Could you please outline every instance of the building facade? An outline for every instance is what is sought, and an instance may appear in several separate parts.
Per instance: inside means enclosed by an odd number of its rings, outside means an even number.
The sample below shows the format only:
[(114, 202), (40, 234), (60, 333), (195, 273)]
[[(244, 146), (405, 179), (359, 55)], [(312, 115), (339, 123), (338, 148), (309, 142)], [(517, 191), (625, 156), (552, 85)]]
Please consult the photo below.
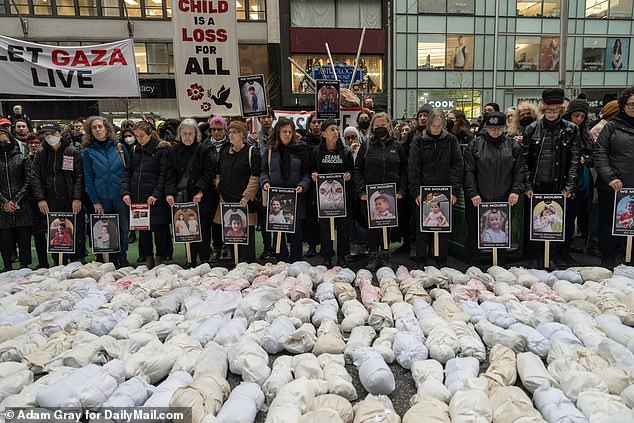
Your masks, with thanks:
[[(67, 120), (96, 113), (112, 117), (115, 121), (129, 117), (138, 117), (142, 111), (165, 117), (178, 117), (174, 80), (173, 37), (170, 0), (0, 0), (0, 26), (3, 35), (40, 43), (64, 46), (77, 45), (88, 45), (133, 37), (135, 44), (135, 55), (142, 97), (132, 99), (80, 99), (24, 98), (20, 96), (4, 96), (3, 107), (4, 114), (16, 103), (23, 104), (28, 114), (38, 119)], [(235, 0), (237, 8), (240, 67), (241, 74), (263, 73), (267, 79), (280, 76), (280, 32), (278, 0)]]
[(560, 80), (559, 67), (565, 53), (565, 90), (570, 97), (584, 91), (593, 106), (597, 106), (605, 94), (617, 93), (625, 87), (634, 85), (634, 54), (632, 50), (634, 27), (632, 0), (581, 0), (569, 2), (566, 46), (560, 46), (561, 0), (395, 0), (393, 29), (394, 52), (393, 65), (394, 91), (393, 114), (400, 117), (405, 110), (408, 116), (413, 116), (421, 105), (428, 102), (447, 111), (458, 108), (464, 110), (468, 117), (478, 117), (484, 104), (493, 100), (506, 109), (523, 100), (538, 102), (543, 88), (557, 86)]

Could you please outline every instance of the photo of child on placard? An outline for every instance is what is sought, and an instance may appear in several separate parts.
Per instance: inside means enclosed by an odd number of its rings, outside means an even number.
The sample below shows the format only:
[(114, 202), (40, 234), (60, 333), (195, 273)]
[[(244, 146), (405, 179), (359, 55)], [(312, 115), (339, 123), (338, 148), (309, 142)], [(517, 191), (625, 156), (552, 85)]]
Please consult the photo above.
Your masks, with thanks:
[(340, 88), (339, 81), (323, 80), (316, 81), (315, 106), (317, 119), (323, 120), (328, 119), (340, 119)]
[(343, 174), (325, 174), (317, 176), (317, 186), (318, 218), (335, 217), (346, 217), (345, 190), (345, 184)]
[(451, 187), (446, 186), (444, 187), (421, 187), (421, 199), (423, 199), (420, 209), (420, 227), (422, 232), (451, 232)]
[(295, 220), (297, 196), (296, 190), (292, 188), (286, 188), (270, 187), (268, 194), (266, 230), (272, 232), (282, 232), (295, 233)]
[(510, 248), (510, 236), (509, 232), (510, 222), (510, 205), (507, 203), (481, 203), (478, 208), (479, 224), (478, 248)]
[(58, 213), (48, 213), (47, 217), (49, 230), (48, 249), (48, 253), (69, 253), (71, 254), (75, 252), (75, 243), (74, 239), (75, 225), (75, 215), (71, 213), (56, 212)]
[(199, 224), (199, 212), (198, 205), (194, 203), (176, 203), (172, 208), (173, 221), (174, 241), (176, 243), (181, 243), (200, 242), (202, 239)]
[(264, 86), (264, 75), (260, 75), (238, 76), (238, 83), (240, 87), (242, 112), (243, 117), (254, 117), (261, 116), (266, 114), (267, 102), (266, 94)]
[(531, 240), (563, 241), (565, 227), (564, 223), (565, 209), (565, 200), (563, 195), (555, 194), (550, 195), (542, 194), (534, 194), (531, 200), (531, 208), (532, 212), (531, 221)]
[(92, 248), (94, 253), (114, 253), (119, 252), (120, 248), (119, 223), (117, 214), (112, 214), (102, 215), (94, 214), (90, 216)]
[(366, 190), (368, 197), (368, 210), (369, 228), (378, 228), (398, 226), (398, 218), (396, 196), (396, 184), (393, 183), (389, 184), (383, 184), (367, 185)]
[(248, 215), (246, 207), (241, 207), (239, 203), (223, 203), (221, 209), (223, 229), (223, 242), (227, 244), (237, 244), (248, 245)]
[(629, 236), (634, 236), (634, 189), (629, 189), (625, 188), (618, 190), (615, 194), (615, 199), (614, 214), (612, 234), (614, 235)]

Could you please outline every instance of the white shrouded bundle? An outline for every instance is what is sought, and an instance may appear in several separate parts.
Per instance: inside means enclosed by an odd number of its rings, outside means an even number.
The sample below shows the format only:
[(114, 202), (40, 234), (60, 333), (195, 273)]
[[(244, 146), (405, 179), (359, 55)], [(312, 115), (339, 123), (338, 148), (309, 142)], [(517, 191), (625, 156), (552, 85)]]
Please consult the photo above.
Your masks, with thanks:
[(276, 354), (284, 349), (284, 343), (289, 336), (295, 331), (295, 327), (292, 321), (287, 316), (278, 316), (266, 330), (261, 340), (261, 344), (264, 350), (270, 354)]
[(265, 382), (262, 388), (267, 401), (269, 403), (274, 399), (280, 389), (289, 382), (293, 380), (292, 356), (283, 355), (275, 359), (271, 373)]
[(569, 327), (557, 322), (551, 322), (549, 323), (543, 323), (537, 326), (536, 330), (540, 333), (546, 338), (552, 342), (555, 341), (560, 341), (572, 345), (582, 345), (581, 341), (576, 337)]
[(486, 316), (484, 312), (480, 307), (479, 303), (474, 301), (461, 301), (459, 304), (460, 310), (464, 313), (470, 316), (470, 322), (475, 324), (481, 320), (486, 319)]
[(216, 417), (219, 423), (245, 423), (254, 421), (259, 410), (264, 403), (264, 395), (259, 385), (247, 382), (243, 382), (232, 390), (227, 400), (222, 406)]
[(517, 370), (523, 386), (532, 394), (540, 385), (546, 384), (551, 387), (558, 387), (557, 383), (550, 373), (548, 372), (539, 356), (531, 352), (517, 354)]
[(409, 332), (418, 336), (423, 340), (425, 336), (420, 325), (418, 321), (413, 313), (398, 317), (395, 322), (395, 327), (398, 331), (402, 331)]
[[(184, 297), (182, 305), (187, 319), (205, 319), (214, 315), (222, 316), (229, 320), (238, 307), (243, 300), (241, 293), (232, 291), (216, 290), (208, 295), (204, 301), (199, 297)], [(248, 301), (255, 305), (257, 295)], [(236, 316), (240, 318), (245, 316)]]
[(495, 283), (495, 278), (491, 275), (487, 273), (482, 272), (478, 267), (472, 266), (464, 273), (469, 277), (476, 279), (483, 283), (487, 289), (491, 289)]
[(517, 353), (524, 352), (527, 347), (527, 340), (525, 336), (519, 333), (509, 329), (503, 329), (493, 324), (486, 320), (483, 320), (478, 322), (475, 326), (482, 339), (487, 346), (491, 347), (497, 344), (501, 344), (510, 348)]
[(515, 275), (511, 272), (499, 266), (492, 266), (487, 269), (488, 274), (494, 277), (496, 283), (506, 283), (510, 285), (517, 284), (518, 281)]
[(552, 288), (559, 294), (564, 301), (569, 302), (575, 300), (584, 300), (589, 296), (589, 291), (578, 285), (565, 280), (557, 280), (553, 285), (552, 283)]
[(488, 394), (488, 384), (487, 379), (481, 377), (472, 379), (466, 381), (464, 387), (453, 394), (449, 406), (449, 412), (451, 417), (452, 423), (483, 423), (492, 421), (493, 413)]
[(135, 353), (128, 357), (125, 362), (126, 378), (130, 378), (134, 376), (140, 376), (147, 380), (152, 384), (156, 383), (166, 377), (169, 373), (181, 351), (176, 345), (164, 344), (155, 339), (141, 348)]
[(40, 392), (48, 386), (56, 382), (64, 377), (75, 369), (67, 367), (56, 367), (52, 372), (40, 377), (37, 381), (25, 386), (16, 394), (8, 395), (0, 404), (0, 414), (8, 407), (37, 407), (37, 397)]
[(140, 377), (134, 377), (120, 384), (110, 396), (102, 405), (104, 407), (114, 407), (118, 408), (129, 407), (137, 407), (143, 405), (154, 392), (156, 388), (148, 383)]
[(601, 314), (594, 319), (600, 329), (610, 338), (619, 343), (627, 347), (634, 352), (634, 328), (624, 325), (617, 316), (609, 314)]
[(168, 378), (158, 385), (151, 397), (147, 400), (143, 406), (146, 407), (168, 408), (170, 404), (170, 400), (175, 391), (182, 386), (184, 386), (193, 382), (192, 376), (188, 373), (180, 371), (170, 373)]
[(605, 423), (631, 423), (634, 419), (634, 411), (626, 406), (622, 398), (618, 396), (605, 393), (588, 390), (580, 393), (577, 401), (577, 405), (580, 411), (587, 417), (590, 422)]
[(48, 386), (39, 392), (37, 396), (37, 402), (40, 407), (51, 409), (56, 409), (61, 407), (67, 399), (73, 397), (75, 390), (85, 381), (98, 374), (102, 371), (100, 366), (93, 364), (74, 370), (56, 382)]
[(312, 352), (317, 356), (324, 353), (339, 354), (343, 352), (346, 347), (346, 344), (341, 333), (339, 326), (333, 321), (329, 319), (324, 319), (317, 333), (317, 339), (314, 344)]
[(392, 347), (396, 360), (403, 368), (410, 369), (412, 365), (412, 363), (418, 360), (426, 360), (428, 357), (428, 351), (421, 337), (411, 332), (402, 331), (396, 333)]
[(194, 328), (190, 334), (190, 337), (197, 340), (204, 346), (210, 341), (212, 341), (222, 326), (227, 323), (227, 319), (220, 315), (215, 315), (200, 323), (199, 325)]
[(391, 310), (395, 321), (404, 316), (410, 314), (414, 314), (414, 310), (413, 305), (407, 302), (399, 302), (391, 305)]
[(519, 387), (513, 386), (504, 386), (491, 390), (489, 399), (493, 410), (493, 422), (498, 423), (521, 423), (519, 422), (543, 423), (544, 421), (541, 415), (533, 406), (530, 398)]
[(391, 308), (389, 304), (377, 302), (373, 304), (368, 320), (368, 325), (372, 327), (377, 331), (379, 331), (386, 327), (393, 327), (394, 323)]
[(458, 357), (448, 361), (445, 367), (445, 385), (452, 396), (457, 391), (463, 388), (464, 385), (467, 380), (477, 377), (479, 370), (479, 364), (478, 360), (472, 357)]
[(227, 348), (212, 341), (207, 343), (205, 347), (199, 356), (195, 364), (194, 373), (194, 378), (203, 374), (209, 371), (213, 371), (226, 379), (228, 368)]
[(391, 267), (386, 266), (379, 268), (376, 272), (376, 277), (379, 282), (385, 278), (390, 278), (396, 280), (397, 278), (396, 274), (395, 273)]
[[(303, 323), (298, 329), (293, 331), (290, 335), (286, 337), (282, 344), (283, 349), (293, 354), (300, 354), (312, 351), (314, 347), (317, 338), (315, 328), (311, 323)], [(322, 329), (323, 325), (319, 327)]]
[(413, 362), (411, 369), (413, 378), (417, 389), (417, 393), (423, 397), (429, 397), (434, 398), (448, 404), (451, 398), (451, 395), (443, 383), (444, 376), (444, 372), (442, 364), (435, 360), (421, 360)]
[(317, 288), (314, 297), (317, 302), (322, 303), (327, 300), (336, 299), (336, 295), (335, 292), (334, 287), (331, 282), (322, 282)]
[(440, 325), (448, 323), (443, 318), (438, 315), (431, 305), (419, 299), (414, 301), (413, 306), (415, 315), (418, 320), (421, 327), (423, 331), (424, 335), (428, 335), (432, 328), (437, 325)]
[(356, 390), (353, 386), (351, 377), (345, 368), (345, 361), (342, 354), (337, 355), (329, 354), (323, 354), (319, 356), (319, 363), (323, 371), (323, 375), (328, 384), (328, 393), (338, 395), (350, 401), (355, 401), (358, 397)]
[(346, 361), (349, 363), (353, 362), (352, 354), (358, 349), (370, 346), (373, 340), (376, 336), (376, 331), (372, 327), (368, 326), (360, 326), (353, 329), (346, 345), (344, 353)]
[(511, 325), (518, 322), (516, 318), (512, 314), (508, 312), (504, 304), (498, 303), (491, 301), (487, 301), (480, 304), (481, 310), (485, 313), (486, 319), (495, 325), (500, 327), (504, 329), (508, 329)]
[(281, 299), (286, 297), (284, 290), (264, 285), (258, 287), (245, 296), (235, 309), (234, 318), (245, 318), (250, 323), (256, 320), (264, 320), (267, 311), (271, 309), (276, 302)]
[(245, 332), (247, 328), (247, 320), (244, 318), (234, 318), (225, 323), (218, 331), (213, 341), (221, 345), (227, 346), (238, 341), (242, 336)]
[(482, 362), (486, 357), (486, 349), (480, 337), (471, 324), (460, 321), (451, 321), (450, 325), (452, 329), (457, 336), (460, 348), (460, 357), (473, 357)]
[(552, 274), (560, 280), (568, 281), (569, 282), (580, 285), (584, 282), (582, 275), (578, 272), (569, 270), (555, 270), (551, 272)]
[(201, 423), (204, 417), (209, 414), (216, 415), (232, 390), (226, 380), (219, 375), (213, 372), (209, 372), (200, 376), (188, 385), (182, 386), (175, 391), (170, 400), (170, 408), (182, 408), (184, 413), (183, 418), (174, 421), (178, 422), (183, 422)]
[(394, 337), (398, 331), (396, 328), (383, 328), (380, 333), (378, 337), (373, 341), (372, 347), (382, 355), (387, 364), (394, 362), (395, 356), (393, 350), (393, 345)]
[(369, 314), (363, 305), (357, 299), (346, 301), (341, 307), (344, 318), (341, 323), (341, 327), (342, 331), (347, 333), (351, 332), (354, 327), (365, 325), (368, 320)]
[(284, 298), (277, 301), (273, 304), (272, 308), (267, 311), (265, 317), (265, 321), (272, 323), (276, 319), (281, 316), (289, 317), (288, 316), (292, 310), (293, 303), (289, 298)]
[(319, 327), (321, 323), (324, 319), (328, 319), (334, 322), (338, 322), (338, 316), (339, 306), (337, 300), (333, 298), (334, 299), (328, 299), (320, 303), (316, 308), (312, 316), (312, 322), (315, 327)]
[(327, 393), (327, 382), (324, 380), (310, 380), (305, 378), (301, 378), (292, 381), (281, 388), (269, 408), (265, 422), (268, 423), (297, 423), (301, 417), (308, 409), (309, 405), (316, 396), (322, 395)]
[(534, 390), (533, 397), (533, 401), (536, 407), (548, 423), (590, 423), (584, 415), (565, 395), (560, 389), (549, 387), (546, 383)]
[(391, 401), (386, 395), (376, 395), (368, 394), (368, 396), (363, 400), (354, 405), (354, 412), (355, 414), (354, 423), (364, 423), (377, 422), (379, 421), (383, 423), (400, 423), (401, 421), (399, 416), (395, 411)]
[(88, 377), (76, 386), (72, 396), (66, 399), (61, 407), (69, 407), (86, 409), (95, 411), (101, 408), (115, 390), (119, 384), (123, 382), (125, 378), (125, 370), (124, 363), (119, 360), (112, 360), (100, 368), (99, 372)]
[(298, 379), (302, 378), (311, 379), (324, 379), (323, 371), (317, 357), (311, 353), (306, 353), (292, 357), (292, 366), (295, 378)]
[(489, 366), (483, 376), (489, 381), (490, 390), (501, 386), (510, 386), (514, 384), (517, 378), (517, 371), (516, 356), (514, 352), (508, 348), (501, 345), (495, 345), (491, 350), (489, 356)]
[(4, 363), (0, 363), (0, 403), (7, 397), (10, 395), (17, 394), (25, 387), (33, 383), (34, 378), (33, 374), (24, 363), (6, 362)]
[(525, 336), (527, 340), (527, 346), (528, 350), (544, 358), (548, 355), (548, 351), (550, 350), (551, 342), (535, 329), (522, 323), (515, 323), (508, 328)]
[[(349, 401), (340, 396), (332, 394), (326, 394), (315, 397), (309, 404), (308, 409), (308, 413), (303, 415), (300, 421), (302, 423), (314, 423), (333, 422), (351, 423), (353, 422), (354, 414), (353, 408)], [(320, 415), (325, 417), (329, 415), (329, 419), (326, 420), (318, 418)], [(316, 413), (326, 412), (327, 414), (316, 415)]]
[(460, 343), (456, 334), (450, 325), (444, 324), (446, 325), (437, 325), (433, 327), (427, 336), (426, 340), (426, 344), (429, 351), (429, 357), (435, 359), (444, 364), (449, 360), (455, 357), (460, 350)]
[(244, 337), (239, 341), (229, 347), (228, 353), (229, 367), (232, 373), (240, 375), (245, 382), (253, 382), (262, 385), (270, 375), (269, 360), (268, 354), (252, 339), (248, 337)]
[(358, 368), (360, 382), (366, 390), (368, 392), (373, 395), (389, 395), (395, 390), (395, 382), (394, 375), (378, 352), (368, 347), (364, 347), (355, 350), (352, 355), (354, 361), (354, 365)]
[(99, 336), (107, 335), (114, 327), (117, 323), (125, 318), (128, 314), (127, 310), (121, 309), (102, 317), (91, 320), (89, 331), (93, 334)]
[(381, 302), (391, 305), (395, 303), (403, 301), (403, 296), (395, 279), (391, 277), (385, 276), (380, 280)]
[(302, 298), (294, 303), (293, 307), (289, 315), (290, 318), (299, 320), (303, 323), (311, 323), (311, 317), (317, 307), (319, 303), (311, 299), (307, 298)]
[(449, 279), (450, 284), (465, 285), (471, 278), (469, 276), (455, 269), (447, 267), (444, 267), (439, 270)]
[(577, 399), (580, 393), (587, 391), (609, 393), (608, 387), (598, 375), (587, 371), (577, 371), (573, 370), (566, 373), (561, 380), (560, 387), (567, 397), (574, 402), (577, 402)]
[(151, 321), (158, 320), (159, 317), (157, 312), (153, 308), (140, 306), (136, 308), (126, 317), (118, 322), (110, 332), (109, 335), (117, 339), (123, 339), (128, 337), (128, 333), (133, 329), (137, 329)]
[(422, 422), (445, 423), (451, 423), (448, 405), (441, 401), (435, 398), (419, 394), (415, 394), (410, 400), (411, 408), (407, 411), (403, 417), (402, 423), (417, 423)]

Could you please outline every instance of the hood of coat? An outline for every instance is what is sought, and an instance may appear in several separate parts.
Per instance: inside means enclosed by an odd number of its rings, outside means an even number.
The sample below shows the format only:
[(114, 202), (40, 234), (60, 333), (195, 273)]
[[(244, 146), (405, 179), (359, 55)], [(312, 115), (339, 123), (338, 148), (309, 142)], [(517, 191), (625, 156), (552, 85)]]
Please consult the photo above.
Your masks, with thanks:
[(446, 129), (443, 129), (439, 135), (435, 137), (430, 135), (427, 130), (424, 131), (422, 137), (423, 142), (431, 142), (448, 139), (449, 133)]

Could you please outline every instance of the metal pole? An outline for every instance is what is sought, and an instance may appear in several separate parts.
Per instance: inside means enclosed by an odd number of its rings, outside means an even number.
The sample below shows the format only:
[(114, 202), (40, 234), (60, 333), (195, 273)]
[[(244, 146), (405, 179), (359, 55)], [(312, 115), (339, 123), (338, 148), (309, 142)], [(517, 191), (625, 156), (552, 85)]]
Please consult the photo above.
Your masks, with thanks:
[(288, 57), (288, 59), (299, 71), (303, 73), (303, 74), (313, 85), (314, 87), (315, 83), (315, 80), (298, 64), (290, 57)]
[(496, 103), (497, 89), (497, 79), (498, 57), (498, 48), (499, 26), (500, 0), (496, 0), (495, 5), (495, 10), (494, 33), (494, 40), (493, 53), (494, 55), (493, 60), (492, 91), (492, 101)]
[(332, 58), (328, 43), (325, 43), (325, 45), (330, 62), (335, 80), (338, 80), (335, 68), (333, 59)]
[(565, 89), (566, 83), (566, 58), (568, 30), (569, 2), (568, 0), (561, 0), (560, 5), (560, 28), (559, 63), (559, 79), (558, 84), (561, 89)]
[(387, 23), (388, 33), (387, 56), (389, 59), (389, 67), (392, 71), (387, 79), (387, 100), (388, 114), (393, 117), (393, 90), (396, 71), (396, 66), (395, 62), (393, 40), (394, 40), (393, 27), (392, 1), (388, 0), (387, 3), (387, 17), (388, 21)]
[(349, 89), (351, 90), (353, 85), (360, 58), (362, 47), (364, 40), (366, 29), (367, 28), (363, 27), (361, 36), (355, 61), (354, 69), (352, 74), (352, 78), (348, 88)]

